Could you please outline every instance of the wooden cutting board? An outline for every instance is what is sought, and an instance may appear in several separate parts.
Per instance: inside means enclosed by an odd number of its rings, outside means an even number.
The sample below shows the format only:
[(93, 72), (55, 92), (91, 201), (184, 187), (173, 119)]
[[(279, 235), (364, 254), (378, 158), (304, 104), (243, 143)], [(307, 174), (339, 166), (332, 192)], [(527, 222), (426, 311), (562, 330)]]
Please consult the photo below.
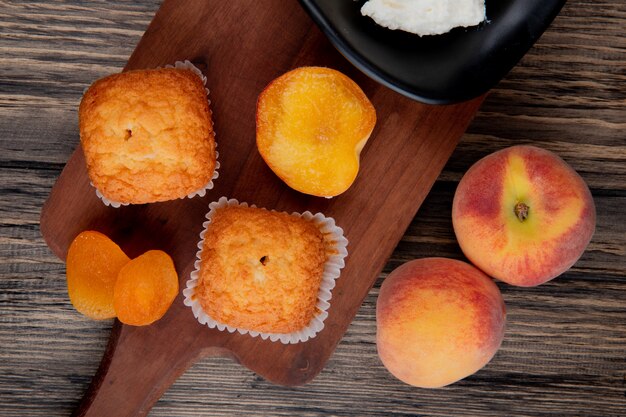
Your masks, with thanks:
[[(104, 206), (90, 186), (80, 145), (75, 151), (52, 190), (41, 214), (41, 232), (54, 253), (64, 260), (71, 240), (84, 229), (98, 230), (112, 237), (132, 258), (152, 248), (166, 250), (173, 258), (180, 276), (181, 293), (193, 267), (199, 233), (210, 202), (226, 196), (276, 210), (321, 212), (336, 219), (349, 241), (347, 264), (335, 288), (324, 330), (308, 343), (285, 345), (243, 335), (220, 332), (198, 324), (180, 294), (164, 318), (149, 327), (133, 327), (115, 323), (101, 366), (76, 414), (94, 416), (120, 416), (145, 415), (165, 390), (197, 359), (210, 355), (229, 356), (274, 383), (285, 385), (305, 384), (321, 371), (419, 207), (481, 103), (482, 98), (452, 106), (428, 106), (410, 100), (368, 79), (339, 55), (295, 1), (267, 0), (262, 2), (205, 0), (165, 0), (128, 62), (126, 69), (153, 68), (187, 58), (200, 67), (208, 78), (221, 166), (215, 188), (204, 197), (115, 209)], [(345, 193), (330, 200), (303, 195), (288, 188), (268, 169), (255, 148), (255, 108), (257, 96), (270, 81), (292, 68), (306, 65), (328, 66), (344, 72), (361, 86), (377, 110), (378, 123), (362, 154), (361, 170), (354, 185)]]

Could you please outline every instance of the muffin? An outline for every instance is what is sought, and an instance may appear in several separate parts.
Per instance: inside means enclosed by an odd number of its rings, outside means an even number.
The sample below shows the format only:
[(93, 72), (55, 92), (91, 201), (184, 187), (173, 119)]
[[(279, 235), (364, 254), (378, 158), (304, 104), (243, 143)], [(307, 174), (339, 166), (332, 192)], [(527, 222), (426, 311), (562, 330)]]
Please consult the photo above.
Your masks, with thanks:
[(204, 310), (216, 320), (234, 327), (272, 333), (289, 333), (305, 327), (315, 315), (317, 297), (326, 258), (323, 235), (315, 225), (301, 218), (257, 208), (239, 207), (224, 207), (215, 213), (206, 232), (201, 260), (199, 300)]
[(130, 71), (105, 77), (95, 82), (85, 93), (79, 107), (79, 121), (80, 137), (91, 182), (107, 200), (124, 204), (141, 204), (182, 198), (201, 189), (211, 182), (216, 167), (216, 156), (214, 135), (210, 109), (203, 83), (199, 76), (190, 70), (177, 68), (158, 69)]
[(198, 261), (184, 292), (186, 305), (190, 306), (199, 322), (220, 330), (237, 331), (285, 343), (295, 343), (309, 339), (322, 329), (335, 281), (344, 265), (347, 241), (343, 236), (343, 231), (335, 225), (334, 220), (319, 213), (289, 214), (252, 207), (224, 197), (211, 204), (199, 246)]

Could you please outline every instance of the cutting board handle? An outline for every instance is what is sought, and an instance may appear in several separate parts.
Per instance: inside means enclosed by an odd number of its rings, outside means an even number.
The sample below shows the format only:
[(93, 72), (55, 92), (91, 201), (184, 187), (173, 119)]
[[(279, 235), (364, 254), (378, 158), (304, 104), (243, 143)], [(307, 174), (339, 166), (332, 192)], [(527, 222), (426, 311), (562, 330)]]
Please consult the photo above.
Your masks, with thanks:
[[(198, 349), (194, 341), (175, 335), (175, 326), (166, 326), (167, 330), (156, 325), (141, 327), (126, 326), (116, 320), (112, 330), (110, 339), (99, 368), (80, 404), (72, 415), (93, 417), (108, 416), (145, 416), (157, 400), (180, 375), (200, 357), (211, 356), (232, 356), (228, 350), (216, 347)], [(167, 343), (167, 347), (163, 349), (163, 343)], [(164, 331), (169, 334), (164, 336)]]

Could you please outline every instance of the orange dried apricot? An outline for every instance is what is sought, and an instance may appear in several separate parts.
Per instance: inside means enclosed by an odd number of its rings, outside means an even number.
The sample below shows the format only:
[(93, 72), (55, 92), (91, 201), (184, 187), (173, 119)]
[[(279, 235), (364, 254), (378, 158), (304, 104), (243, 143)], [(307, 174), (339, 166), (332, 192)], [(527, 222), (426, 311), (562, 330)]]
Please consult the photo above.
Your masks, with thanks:
[(162, 317), (169, 308), (178, 293), (178, 277), (172, 259), (164, 251), (152, 250), (134, 259), (124, 266), (119, 273), (114, 289), (113, 304), (119, 320), (123, 323), (138, 326), (151, 324)]
[(301, 67), (284, 74), (270, 83), (259, 96), (257, 107), (257, 119), (256, 138), (258, 150), (269, 167), (289, 186), (297, 191), (316, 196), (331, 197), (342, 193), (350, 187), (358, 174), (360, 153), (373, 130), (376, 120), (376, 112), (370, 101), (357, 84), (347, 76), (335, 70), (321, 67)]
[(88, 317), (98, 320), (116, 317), (113, 303), (113, 295), (115, 283), (119, 272), (130, 260), (117, 244), (103, 234), (95, 231), (86, 231), (81, 233), (74, 239), (69, 248), (66, 261), (66, 269), (68, 292), (70, 300), (76, 310)]

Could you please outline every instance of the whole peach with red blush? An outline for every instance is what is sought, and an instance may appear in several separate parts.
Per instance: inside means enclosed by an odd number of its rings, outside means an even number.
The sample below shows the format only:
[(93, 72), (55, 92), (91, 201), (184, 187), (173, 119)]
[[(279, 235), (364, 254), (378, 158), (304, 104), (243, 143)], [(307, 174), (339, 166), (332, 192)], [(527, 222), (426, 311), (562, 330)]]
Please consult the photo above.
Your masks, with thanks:
[(417, 387), (432, 388), (445, 386), (475, 373), (490, 361), (500, 347), (504, 334), (506, 318), (505, 306), (499, 289), (489, 277), (473, 266), (461, 261), (442, 258), (425, 258), (406, 263), (394, 270), (385, 280), (381, 288), (376, 308), (378, 354), (386, 368), (396, 377), (406, 383)]
[(552, 152), (532, 146), (513, 146), (494, 153), (480, 160), (469, 169), (460, 182), (453, 199), (452, 216), (454, 230), (462, 251), (472, 263), (489, 275), (510, 284), (520, 286), (536, 286), (552, 279), (569, 269), (580, 257), (589, 243), (594, 232), (596, 215), (594, 203), (590, 191), (581, 177), (565, 162)]

